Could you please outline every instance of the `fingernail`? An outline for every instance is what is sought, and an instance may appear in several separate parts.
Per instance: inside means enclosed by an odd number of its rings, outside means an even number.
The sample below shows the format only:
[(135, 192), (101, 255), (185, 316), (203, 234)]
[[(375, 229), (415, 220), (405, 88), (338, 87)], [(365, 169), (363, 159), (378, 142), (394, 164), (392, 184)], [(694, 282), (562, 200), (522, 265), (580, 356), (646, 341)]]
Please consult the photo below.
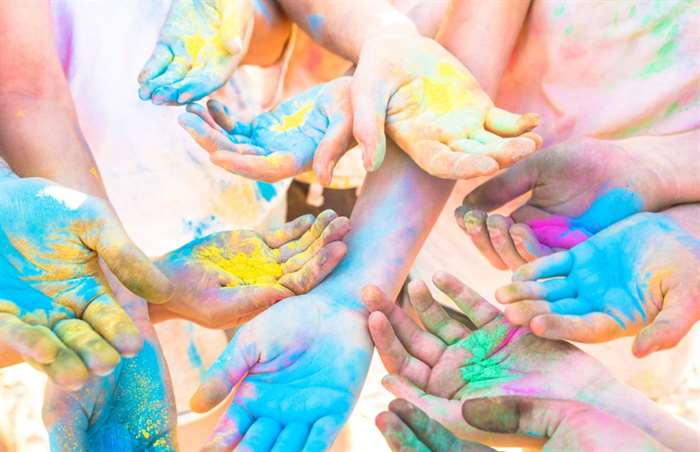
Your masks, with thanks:
[(182, 104), (186, 103), (193, 97), (191, 93), (190, 92), (186, 92), (181, 94), (180, 94), (178, 98), (178, 103)]
[(467, 232), (472, 234), (478, 232), (481, 228), (481, 219), (475, 215), (474, 211), (469, 211), (464, 214), (463, 218), (465, 229), (466, 227)]

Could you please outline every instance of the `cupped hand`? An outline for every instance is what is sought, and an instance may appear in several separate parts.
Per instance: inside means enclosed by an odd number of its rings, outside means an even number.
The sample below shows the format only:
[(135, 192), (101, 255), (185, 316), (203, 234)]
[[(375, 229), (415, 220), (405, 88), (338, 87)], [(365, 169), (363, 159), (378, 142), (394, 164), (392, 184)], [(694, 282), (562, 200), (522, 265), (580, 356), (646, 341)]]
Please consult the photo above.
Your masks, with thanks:
[(227, 107), (215, 100), (208, 101), (208, 110), (197, 104), (188, 105), (188, 112), (180, 115), (180, 123), (209, 154), (212, 162), (230, 171), (245, 177), (272, 182), (300, 174), (313, 168), (320, 181), (326, 185), (330, 183), (335, 164), (349, 148), (352, 140), (352, 112), (349, 95), (351, 77), (342, 77), (330, 82), (314, 87), (282, 103), (273, 110), (259, 115), (250, 123), (237, 122), (229, 112)]
[(132, 300), (125, 308), (145, 338), (144, 347), (135, 357), (122, 360), (111, 375), (103, 377), (92, 376), (81, 392), (69, 392), (49, 382), (45, 395), (43, 416), (49, 435), (51, 450), (56, 451), (78, 450), (103, 451), (129, 451), (133, 450), (176, 451), (176, 413), (170, 378), (155, 332), (148, 319), (146, 305), (140, 300)]
[(256, 315), (273, 304), (285, 298), (306, 293), (316, 286), (332, 271), (345, 255), (347, 249), (342, 240), (351, 228), (348, 218), (338, 216), (332, 210), (325, 210), (316, 219), (311, 215), (305, 215), (278, 228), (258, 233), (251, 230), (239, 230), (216, 233), (194, 241), (160, 258), (157, 263), (160, 269), (174, 281), (176, 288), (175, 294), (169, 302), (156, 308), (211, 328), (231, 328)]
[(366, 317), (363, 312), (350, 309), (336, 302), (343, 294), (324, 294), (319, 288), (306, 295), (286, 299), (270, 308), (239, 329), (227, 348), (208, 371), (192, 400), (192, 408), (199, 412), (210, 410), (224, 399), (238, 385), (231, 404), (210, 438), (206, 450), (275, 451), (322, 451), (330, 447), (349, 414), (362, 386), (371, 355), (371, 344), (366, 333)]
[(421, 329), (404, 311), (389, 300), (375, 287), (366, 288), (362, 297), (370, 310), (369, 327), (372, 338), (386, 368), (392, 374), (384, 378), (383, 383), (394, 395), (411, 401), (461, 438), (478, 438), (479, 432), (465, 422), (461, 414), (462, 400), (478, 397), (508, 395), (526, 395), (572, 400), (585, 396), (583, 389), (588, 393), (609, 386), (613, 380), (609, 374), (598, 362), (575, 347), (563, 341), (552, 341), (536, 337), (526, 328), (510, 324), (498, 310), (451, 275), (439, 273), (432, 279), (436, 286), (453, 300), (477, 328), (473, 331), (447, 315), (445, 310), (433, 299), (424, 283), (416, 281), (409, 285), (409, 297), (425, 330)]
[(528, 132), (537, 125), (539, 120), (535, 114), (517, 115), (495, 107), (492, 101), (465, 67), (443, 47), (431, 39), (415, 36), (381, 34), (368, 40), (363, 47), (351, 87), (354, 136), (362, 148), (365, 166), (370, 171), (376, 170), (382, 163), (386, 148), (385, 126), (388, 134), (422, 169), (434, 176), (451, 179), (464, 179), (493, 174), (500, 168), (507, 167), (535, 151), (541, 144), (540, 136)]
[(515, 324), (529, 325), (534, 333), (543, 337), (584, 342), (603, 342), (623, 336), (638, 335), (633, 346), (634, 355), (641, 357), (657, 350), (675, 346), (700, 318), (700, 277), (697, 270), (700, 266), (700, 241), (690, 235), (679, 225), (661, 213), (639, 213), (619, 222), (571, 249), (547, 256), (522, 266), (513, 274), (514, 283), (497, 290), (497, 300), (508, 304), (504, 315)]
[(173, 288), (169, 281), (156, 267), (130, 240), (113, 212), (103, 201), (41, 179), (8, 178), (0, 182), (0, 275), (0, 344), (13, 350), (35, 366), (44, 370), (55, 383), (70, 389), (77, 389), (85, 383), (90, 372), (99, 375), (109, 374), (118, 363), (121, 355), (132, 356), (142, 348), (142, 337), (129, 317), (116, 301), (100, 266), (100, 257), (124, 285), (135, 293), (156, 302), (165, 302), (172, 294)]
[(195, 101), (212, 93), (226, 82), (243, 57), (251, 37), (254, 21), (254, 10), (250, 0), (173, 0), (154, 50), (139, 75), (139, 97), (143, 100), (151, 99), (155, 104), (177, 105)]
[[(561, 249), (569, 249), (610, 225), (637, 212), (662, 207), (655, 201), (662, 186), (661, 177), (652, 165), (647, 164), (644, 154), (633, 150), (615, 141), (591, 139), (583, 139), (569, 142), (544, 150), (517, 164), (477, 188), (464, 199), (463, 206), (456, 210), (457, 223), (470, 237), (475, 245), (495, 268), (513, 270), (527, 262)], [(488, 213), (516, 199), (530, 191), (531, 197), (508, 216)]]

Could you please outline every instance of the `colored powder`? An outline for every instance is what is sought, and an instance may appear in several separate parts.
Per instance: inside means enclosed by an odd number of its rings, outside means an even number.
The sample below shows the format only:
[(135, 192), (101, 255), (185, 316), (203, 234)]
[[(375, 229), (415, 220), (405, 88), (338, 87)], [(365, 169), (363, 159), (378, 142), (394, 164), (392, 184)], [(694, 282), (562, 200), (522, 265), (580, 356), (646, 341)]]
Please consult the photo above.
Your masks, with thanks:
[(451, 64), (442, 62), (437, 65), (435, 78), (428, 77), (422, 78), (425, 100), (429, 108), (437, 113), (442, 115), (463, 107), (471, 102), (472, 97), (466, 86), (467, 78), (468, 77)]
[(471, 355), (460, 370), (462, 378), (466, 381), (469, 388), (474, 389), (485, 388), (517, 378), (517, 376), (504, 367), (501, 359), (493, 356), (498, 351), (509, 341), (516, 330), (502, 324), (493, 330), (482, 329), (476, 331), (468, 337), (459, 342), (458, 346), (465, 348)]
[(185, 46), (186, 52), (191, 58), (194, 65), (199, 61), (199, 55), (205, 44), (205, 40), (199, 35), (191, 35), (187, 36), (183, 39)]
[(257, 240), (252, 240), (248, 242), (248, 253), (241, 252), (229, 253), (225, 250), (220, 248), (214, 244), (208, 245), (196, 251), (196, 257), (202, 260), (207, 261), (212, 265), (240, 279), (242, 282), (231, 282), (228, 287), (236, 287), (242, 283), (247, 285), (274, 284), (278, 278), (282, 275), (282, 268), (280, 264), (276, 262), (273, 256), (265, 253), (261, 242)]
[(266, 182), (260, 181), (256, 181), (256, 185), (259, 191), (262, 196), (266, 201), (270, 201), (272, 199), (276, 196), (277, 192), (274, 185)]
[(323, 16), (319, 14), (312, 14), (308, 16), (308, 20), (311, 33), (314, 38), (319, 38), (320, 36), (324, 21), (325, 21)]
[(276, 124), (271, 127), (272, 130), (278, 132), (285, 132), (302, 126), (305, 122), (308, 115), (311, 111), (313, 107), (313, 101), (309, 101), (304, 104), (295, 112), (289, 115), (283, 116), (281, 124)]

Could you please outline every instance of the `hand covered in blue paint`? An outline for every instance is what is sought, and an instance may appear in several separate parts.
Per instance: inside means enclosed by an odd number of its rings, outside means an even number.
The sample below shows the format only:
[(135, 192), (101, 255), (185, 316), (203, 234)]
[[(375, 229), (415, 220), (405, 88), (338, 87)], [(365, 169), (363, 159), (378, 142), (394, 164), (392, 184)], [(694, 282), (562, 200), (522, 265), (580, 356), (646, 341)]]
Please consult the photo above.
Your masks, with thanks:
[(348, 416), (361, 389), (371, 355), (371, 344), (366, 333), (366, 314), (337, 303), (340, 294), (325, 294), (320, 288), (305, 295), (286, 299), (273, 306), (239, 329), (224, 352), (208, 371), (192, 400), (192, 408), (199, 412), (208, 411), (225, 399), (235, 386), (239, 385), (231, 404), (208, 441), (207, 450), (270, 451), (322, 451), (330, 447)]
[[(378, 289), (371, 287), (364, 289), (363, 298), (371, 312), (368, 323), (370, 332), (378, 352), (389, 374), (383, 381), (384, 386), (396, 396), (409, 400), (461, 438), (479, 439), (479, 432), (465, 422), (461, 414), (462, 401), (473, 398), (520, 394), (571, 400), (584, 396), (581, 388), (609, 388), (613, 380), (606, 370), (595, 360), (572, 345), (562, 341), (551, 341), (536, 337), (526, 328), (509, 323), (497, 309), (451, 275), (439, 272), (433, 279), (434, 284), (455, 302), (475, 327), (473, 331), (463, 323), (454, 319), (433, 299), (424, 283), (416, 281), (409, 284), (409, 298), (425, 330), (421, 329), (407, 313), (387, 299)], [(576, 373), (571, 375), (570, 369), (576, 369)]]
[[(546, 451), (599, 452), (614, 450), (630, 450), (663, 451), (668, 450), (643, 431), (632, 425), (609, 415), (589, 405), (569, 401), (513, 396), (474, 399), (465, 401), (462, 406), (462, 415), (467, 422), (480, 430), (498, 433), (515, 434), (531, 438), (540, 438), (546, 440), (542, 450)], [(496, 450), (483, 445), (460, 440), (421, 410), (409, 402), (399, 399), (391, 402), (389, 411), (381, 413), (377, 418), (377, 425), (393, 451), (405, 450), (442, 452), (463, 451), (479, 452)]]
[(160, 269), (173, 280), (176, 288), (175, 295), (168, 303), (151, 308), (151, 312), (158, 312), (157, 317), (175, 316), (193, 321), (210, 328), (231, 328), (253, 317), (280, 300), (291, 296), (304, 294), (316, 286), (333, 270), (346, 254), (346, 246), (342, 241), (351, 228), (348, 218), (337, 216), (332, 210), (325, 210), (316, 219), (311, 215), (305, 215), (280, 227), (258, 233), (251, 230), (241, 230), (216, 233), (194, 241), (160, 258), (157, 263)]
[(102, 377), (93, 376), (80, 392), (69, 392), (51, 383), (47, 387), (44, 400), (43, 417), (48, 431), (52, 451), (85, 450), (102, 452), (139, 450), (162, 451), (176, 451), (176, 413), (170, 378), (155, 331), (149, 321), (146, 305), (142, 300), (134, 299), (125, 304), (125, 309), (133, 319), (145, 340), (143, 349), (134, 357), (122, 360), (112, 374)]
[(102, 376), (112, 371), (122, 356), (134, 355), (142, 348), (142, 338), (131, 320), (114, 298), (99, 262), (100, 257), (123, 284), (135, 293), (152, 301), (165, 302), (172, 294), (173, 288), (169, 281), (130, 240), (112, 210), (103, 201), (41, 179), (4, 178), (0, 180), (0, 339), (0, 347), (9, 348), (35, 366), (44, 370), (55, 383), (76, 390), (87, 380), (90, 372)]
[(227, 107), (215, 100), (208, 101), (208, 111), (198, 104), (188, 105), (188, 113), (181, 114), (180, 123), (209, 154), (212, 162), (236, 174), (254, 179), (273, 182), (300, 174), (313, 168), (321, 183), (329, 185), (335, 164), (349, 148), (352, 140), (352, 111), (349, 97), (350, 77), (342, 77), (330, 82), (314, 87), (282, 103), (273, 110), (256, 117), (252, 123), (237, 122), (229, 113)]
[(383, 160), (386, 149), (385, 131), (423, 170), (434, 176), (449, 179), (465, 179), (492, 174), (533, 153), (541, 144), (541, 137), (529, 131), (538, 124), (540, 118), (536, 114), (517, 115), (495, 107), (491, 100), (468, 70), (451, 54), (432, 39), (404, 34), (381, 34), (370, 39), (363, 45), (352, 83), (352, 99), (354, 136), (362, 148), (365, 167), (371, 171), (378, 169)]
[(639, 358), (657, 350), (673, 347), (681, 340), (700, 317), (700, 242), (664, 214), (639, 213), (611, 226), (570, 250), (544, 257), (522, 266), (513, 274), (514, 283), (497, 290), (497, 299), (502, 303), (507, 303), (505, 314), (510, 321), (522, 325), (529, 325), (534, 333), (543, 337), (584, 342), (603, 342), (620, 337), (637, 335), (632, 351)]
[[(663, 185), (656, 167), (646, 163), (645, 154), (628, 144), (624, 145), (619, 142), (591, 139), (585, 139), (566, 143), (544, 150), (517, 164), (477, 188), (464, 199), (463, 206), (456, 210), (457, 223), (470, 237), (475, 245), (495, 268), (513, 270), (527, 262), (561, 249), (568, 249), (616, 222), (635, 213), (662, 207), (657, 200), (659, 191)], [(531, 197), (508, 216), (487, 213), (503, 206), (530, 191)]]
[(138, 78), (140, 86), (139, 95), (142, 100), (150, 99), (156, 104), (178, 105), (194, 101), (210, 94), (224, 84), (238, 65), (244, 55), (251, 37), (254, 21), (254, 11), (250, 0), (171, 0), (171, 6), (153, 52), (145, 64)]

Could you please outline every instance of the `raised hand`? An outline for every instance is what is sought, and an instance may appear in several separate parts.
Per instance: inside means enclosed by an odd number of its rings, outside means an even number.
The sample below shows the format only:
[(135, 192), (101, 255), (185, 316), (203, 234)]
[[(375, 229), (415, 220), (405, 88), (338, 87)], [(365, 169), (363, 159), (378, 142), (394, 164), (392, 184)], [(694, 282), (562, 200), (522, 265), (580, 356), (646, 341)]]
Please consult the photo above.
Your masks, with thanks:
[(250, 0), (171, 0), (171, 6), (154, 49), (139, 75), (139, 95), (142, 100), (150, 99), (156, 104), (166, 104), (170, 105), (183, 104), (197, 100), (212, 93), (226, 82), (244, 55), (251, 37), (254, 20), (254, 11)]
[(313, 168), (322, 183), (329, 184), (335, 164), (349, 148), (352, 140), (352, 111), (349, 98), (350, 77), (342, 77), (330, 82), (314, 87), (282, 103), (273, 110), (257, 116), (252, 123), (237, 122), (230, 114), (227, 107), (215, 100), (208, 101), (208, 111), (198, 104), (188, 105), (188, 113), (181, 114), (180, 123), (209, 154), (212, 162), (230, 171), (245, 177), (273, 182), (300, 174)]
[(453, 56), (433, 40), (417, 36), (395, 35), (380, 35), (370, 39), (364, 44), (352, 82), (352, 96), (354, 136), (363, 149), (365, 167), (373, 172), (382, 163), (386, 147), (385, 128), (390, 137), (424, 170), (434, 176), (451, 179), (466, 179), (495, 173), (500, 168), (507, 167), (535, 151), (541, 143), (539, 136), (527, 132), (538, 124), (538, 116), (531, 114), (520, 116), (497, 108), (465, 67)]
[(700, 317), (700, 277), (697, 270), (700, 265), (700, 242), (664, 214), (640, 213), (632, 216), (606, 229), (571, 249), (544, 257), (522, 266), (513, 274), (514, 283), (497, 290), (497, 300), (508, 304), (504, 315), (515, 324), (529, 325), (534, 333), (543, 337), (584, 342), (601, 342), (624, 336), (637, 335), (633, 348), (634, 355), (641, 357), (660, 349), (673, 347), (680, 341)]
[(321, 213), (315, 220), (311, 214), (301, 217), (278, 228), (259, 233), (249, 230), (220, 232), (194, 241), (160, 258), (157, 263), (163, 272), (171, 277), (176, 286), (175, 294), (169, 302), (156, 308), (172, 315), (190, 320), (211, 328), (231, 328), (256, 315), (276, 302), (287, 297), (304, 294), (320, 283), (336, 266), (346, 253), (346, 245), (341, 241), (350, 229), (349, 219), (338, 216), (331, 209)]
[(135, 293), (155, 302), (166, 302), (172, 294), (173, 288), (169, 281), (129, 239), (113, 212), (103, 201), (41, 179), (4, 178), (0, 182), (0, 286), (0, 346), (8, 347), (37, 367), (43, 369), (55, 383), (70, 389), (76, 389), (83, 385), (91, 372), (97, 375), (107, 375), (119, 363), (120, 355), (132, 356), (139, 352), (143, 341), (139, 332), (127, 314), (116, 301), (100, 267), (100, 257), (123, 284)]
[(238, 385), (234, 398), (209, 440), (206, 450), (275, 451), (321, 451), (329, 448), (349, 414), (362, 386), (371, 354), (371, 345), (365, 332), (366, 314), (345, 307), (336, 301), (344, 294), (324, 294), (320, 287), (306, 295), (286, 299), (273, 306), (239, 329), (227, 348), (207, 372), (202, 384), (192, 399), (192, 408), (199, 412), (210, 410), (224, 399)]
[(378, 289), (371, 287), (364, 289), (363, 298), (371, 312), (369, 319), (370, 333), (385, 366), (392, 375), (385, 377), (383, 383), (394, 395), (411, 401), (461, 438), (476, 438), (480, 433), (465, 422), (461, 414), (462, 401), (476, 397), (510, 395), (527, 395), (572, 400), (576, 400), (610, 385), (614, 380), (598, 362), (575, 347), (563, 341), (552, 341), (536, 337), (528, 329), (511, 324), (491, 305), (452, 276), (445, 273), (437, 273), (433, 280), (436, 286), (453, 300), (477, 328), (473, 332), (461, 323), (451, 318), (432, 297), (424, 283), (416, 281), (409, 284), (409, 297), (426, 331), (422, 330), (403, 310), (385, 298)]
[[(610, 225), (637, 212), (661, 207), (658, 197), (665, 185), (659, 172), (659, 167), (648, 160), (647, 153), (641, 152), (628, 140), (624, 146), (619, 142), (590, 139), (569, 142), (540, 152), (510, 168), (477, 188), (465, 198), (463, 205), (456, 211), (457, 223), (469, 235), (476, 246), (495, 268), (513, 270), (527, 262), (561, 249), (569, 249)], [(509, 216), (486, 213), (502, 206), (531, 190), (531, 197)]]
[(134, 300), (126, 307), (145, 339), (144, 347), (135, 357), (122, 360), (112, 374), (104, 377), (93, 376), (80, 392), (70, 392), (50, 383), (46, 389), (43, 413), (53, 451), (81, 450), (100, 451), (129, 451), (133, 450), (176, 451), (176, 412), (169, 374), (155, 332), (149, 322), (145, 304), (140, 300)]

